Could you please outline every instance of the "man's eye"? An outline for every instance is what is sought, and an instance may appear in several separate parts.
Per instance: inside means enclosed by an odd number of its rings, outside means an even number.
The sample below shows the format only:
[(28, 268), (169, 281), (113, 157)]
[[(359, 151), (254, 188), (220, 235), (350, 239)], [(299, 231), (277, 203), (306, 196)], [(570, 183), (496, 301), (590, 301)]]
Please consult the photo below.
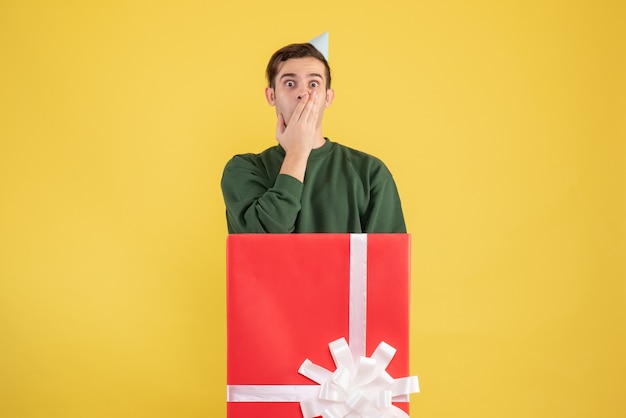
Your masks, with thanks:
[(314, 88), (319, 86), (319, 82), (315, 81), (314, 81), (310, 83), (311, 87), (315, 87)]
[(292, 87), (296, 84), (292, 81), (288, 81), (284, 84), (288, 87)]

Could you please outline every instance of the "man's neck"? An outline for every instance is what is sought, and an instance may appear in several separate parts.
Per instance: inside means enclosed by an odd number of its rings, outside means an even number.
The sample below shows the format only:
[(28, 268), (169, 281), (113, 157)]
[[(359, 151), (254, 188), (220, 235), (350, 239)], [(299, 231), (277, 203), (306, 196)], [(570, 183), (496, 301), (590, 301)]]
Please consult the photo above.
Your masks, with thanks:
[(325, 145), (326, 141), (325, 137), (320, 133), (318, 137), (315, 141), (315, 143), (313, 147), (313, 149), (317, 149), (323, 147), (321, 146)]

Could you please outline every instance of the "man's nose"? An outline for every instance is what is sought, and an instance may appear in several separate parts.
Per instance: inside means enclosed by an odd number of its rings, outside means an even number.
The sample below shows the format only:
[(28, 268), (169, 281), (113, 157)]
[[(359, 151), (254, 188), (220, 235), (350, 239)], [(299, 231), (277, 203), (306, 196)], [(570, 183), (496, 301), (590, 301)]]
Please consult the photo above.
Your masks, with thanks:
[(308, 88), (304, 88), (299, 92), (297, 97), (299, 101), (301, 99), (306, 95), (310, 95)]

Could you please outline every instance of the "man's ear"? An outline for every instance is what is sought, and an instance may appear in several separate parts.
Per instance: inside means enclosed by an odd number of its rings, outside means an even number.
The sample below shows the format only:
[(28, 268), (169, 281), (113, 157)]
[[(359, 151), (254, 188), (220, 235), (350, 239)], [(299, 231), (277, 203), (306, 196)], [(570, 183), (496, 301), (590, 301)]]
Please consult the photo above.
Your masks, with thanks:
[(334, 99), (334, 90), (332, 89), (327, 89), (326, 92), (325, 107), (328, 108), (332, 103)]
[(265, 92), (266, 99), (269, 105), (270, 104), (271, 106), (275, 106), (275, 94), (274, 89), (270, 87), (266, 87)]

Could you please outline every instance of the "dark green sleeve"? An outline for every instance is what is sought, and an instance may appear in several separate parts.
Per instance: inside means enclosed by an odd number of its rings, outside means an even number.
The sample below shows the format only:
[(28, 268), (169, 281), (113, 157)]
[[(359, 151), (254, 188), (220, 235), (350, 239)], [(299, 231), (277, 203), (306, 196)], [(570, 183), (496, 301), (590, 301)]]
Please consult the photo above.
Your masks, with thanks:
[(301, 207), (300, 202), (303, 188), (303, 184), (293, 177), (279, 174), (275, 179), (268, 177), (267, 170), (256, 165), (242, 156), (236, 156), (227, 164), (222, 177), (221, 186), (226, 208), (226, 215), (229, 233), (287, 233), (293, 231), (295, 222)]
[(406, 227), (398, 191), (395, 182), (389, 173), (380, 181), (373, 182), (370, 192), (370, 199), (364, 231), (368, 233), (406, 233)]

